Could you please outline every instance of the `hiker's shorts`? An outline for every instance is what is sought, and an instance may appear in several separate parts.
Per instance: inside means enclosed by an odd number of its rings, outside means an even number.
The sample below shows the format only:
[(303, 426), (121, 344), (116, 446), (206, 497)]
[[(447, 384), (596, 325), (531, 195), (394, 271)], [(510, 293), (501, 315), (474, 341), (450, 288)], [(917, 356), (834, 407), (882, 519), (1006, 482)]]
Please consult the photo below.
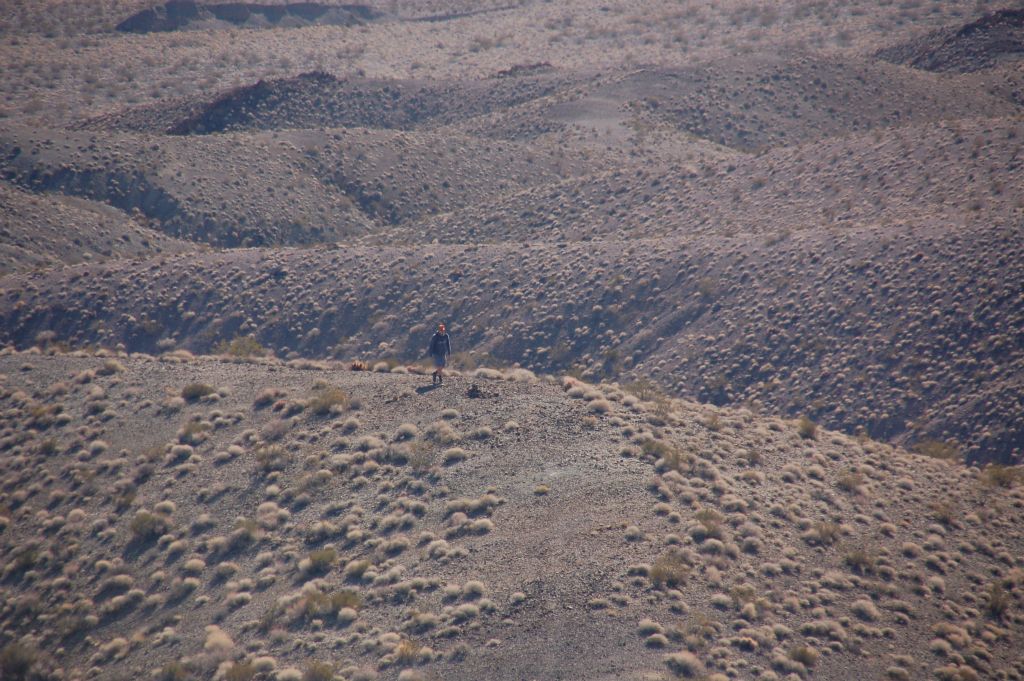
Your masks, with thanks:
[(433, 355), (433, 361), (435, 368), (444, 368), (447, 363), (447, 356), (442, 354), (438, 355)]

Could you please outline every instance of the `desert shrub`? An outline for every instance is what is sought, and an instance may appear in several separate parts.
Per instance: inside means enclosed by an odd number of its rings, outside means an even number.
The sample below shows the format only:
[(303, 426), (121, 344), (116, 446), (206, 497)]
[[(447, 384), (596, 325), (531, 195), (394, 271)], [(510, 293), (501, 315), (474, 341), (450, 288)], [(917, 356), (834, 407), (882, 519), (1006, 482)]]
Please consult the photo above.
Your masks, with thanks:
[(817, 424), (805, 415), (798, 420), (797, 429), (799, 436), (804, 439), (815, 439), (817, 432)]
[(982, 476), (982, 480), (988, 485), (995, 487), (1001, 487), (1008, 488), (1013, 487), (1020, 483), (1024, 478), (1024, 471), (1018, 467), (1012, 467), (995, 464), (989, 464), (984, 470)]
[(865, 575), (873, 572), (876, 562), (875, 557), (863, 549), (855, 549), (845, 554), (844, 559), (844, 563), (853, 571), (860, 574)]
[(988, 614), (995, 619), (1000, 620), (1005, 616), (1010, 607), (1011, 597), (999, 583), (995, 583), (990, 586), (986, 595), (985, 604), (985, 609)]
[(349, 401), (347, 394), (341, 389), (336, 387), (330, 387), (319, 392), (307, 403), (307, 409), (317, 416), (324, 416), (329, 415), (334, 407), (338, 406), (343, 409), (347, 408)]
[(842, 491), (850, 493), (854, 492), (865, 482), (865, 478), (860, 472), (850, 471), (840, 475), (837, 480), (836, 485)]
[(415, 664), (420, 656), (421, 650), (420, 646), (408, 639), (404, 639), (399, 644), (395, 650), (395, 658), (397, 663), (402, 666), (407, 666)]
[(954, 523), (958, 515), (956, 505), (949, 501), (935, 501), (928, 506), (931, 511), (933, 519), (942, 524), (948, 526)]
[(145, 510), (139, 510), (132, 519), (129, 526), (131, 532), (134, 538), (139, 541), (150, 541), (155, 539), (165, 533), (168, 528), (168, 523), (167, 519), (161, 516)]
[(362, 600), (357, 592), (347, 589), (328, 594), (318, 591), (308, 592), (302, 600), (300, 614), (307, 620), (316, 618), (331, 617), (336, 617), (340, 611), (346, 608), (358, 611), (362, 606)]
[(415, 424), (409, 423), (403, 423), (398, 428), (394, 437), (395, 441), (402, 441), (414, 439), (419, 434), (419, 430)]
[(156, 676), (157, 681), (186, 681), (191, 678), (189, 671), (181, 663), (175, 662), (171, 662), (160, 669)]
[(250, 662), (235, 662), (224, 674), (223, 681), (251, 681), (257, 673), (256, 667)]
[(285, 392), (279, 389), (273, 388), (268, 388), (261, 391), (254, 400), (253, 405), (257, 408), (262, 408), (268, 406), (285, 395)]
[(689, 575), (690, 567), (682, 558), (675, 554), (669, 553), (658, 558), (650, 569), (649, 576), (652, 583), (659, 588), (666, 587), (675, 587), (681, 585)]
[(817, 650), (812, 647), (805, 645), (797, 645), (790, 648), (787, 654), (791, 660), (798, 662), (808, 668), (813, 667), (818, 660), (820, 655)]
[(408, 463), (415, 471), (420, 472), (426, 471), (434, 465), (435, 453), (433, 447), (429, 444), (423, 441), (418, 441), (411, 444), (409, 448), (409, 452), (407, 457)]
[(266, 442), (275, 442), (283, 438), (289, 429), (289, 422), (284, 419), (276, 419), (266, 424), (260, 431), (260, 437)]
[(644, 401), (648, 401), (663, 394), (659, 386), (652, 381), (646, 378), (642, 378), (623, 386), (624, 390), (629, 393)]
[(450, 448), (444, 451), (443, 456), (443, 461), (445, 465), (452, 465), (466, 459), (468, 454), (464, 449), (456, 447)]
[(667, 655), (663, 658), (664, 662), (671, 672), (676, 675), (688, 678), (699, 677), (703, 672), (703, 665), (698, 658), (691, 653), (686, 651), (682, 651)]
[(333, 593), (330, 597), (332, 605), (335, 611), (341, 610), (343, 608), (350, 608), (354, 610), (360, 610), (363, 604), (361, 596), (356, 591), (346, 589)]
[(271, 445), (257, 448), (255, 456), (259, 469), (264, 473), (269, 473), (283, 470), (287, 462), (287, 456), (284, 448), (278, 445)]
[(331, 548), (327, 548), (314, 551), (309, 554), (310, 568), (310, 573), (321, 574), (327, 572), (334, 564), (337, 560), (337, 553), (335, 549)]
[(21, 643), (11, 643), (4, 647), (0, 654), (0, 678), (18, 681), (28, 679), (30, 673), (37, 660), (37, 652)]
[(351, 371), (367, 371), (368, 367), (367, 363), (361, 360), (355, 360), (351, 362), (349, 367)]
[(834, 544), (838, 540), (841, 530), (840, 526), (836, 523), (825, 521), (819, 521), (814, 523), (812, 528), (810, 537), (815, 543), (826, 546)]
[(222, 341), (215, 348), (215, 353), (225, 355), (242, 358), (251, 357), (261, 357), (267, 355), (268, 351), (252, 336), (239, 336), (230, 341)]
[(671, 455), (675, 453), (674, 447), (668, 441), (651, 438), (644, 441), (641, 446), (643, 453), (656, 459), (665, 459), (667, 461)]
[(302, 677), (302, 681), (333, 681), (334, 677), (334, 669), (330, 664), (321, 662), (314, 661), (307, 666), (304, 671)]
[(188, 401), (194, 401), (211, 394), (215, 392), (215, 388), (208, 384), (196, 382), (186, 385), (181, 392), (181, 397)]
[(267, 609), (257, 622), (256, 627), (257, 631), (263, 634), (270, 632), (273, 629), (282, 613), (282, 608), (276, 604)]
[(206, 422), (200, 421), (190, 421), (178, 432), (178, 438), (180, 442), (188, 444), (199, 444), (207, 438), (206, 433), (212, 429), (212, 425)]
[(344, 576), (348, 579), (356, 579), (361, 578), (364, 573), (372, 567), (372, 563), (368, 560), (364, 559), (359, 559), (348, 562), (344, 569)]
[(109, 360), (105, 361), (101, 368), (97, 370), (97, 375), (107, 376), (122, 372), (126, 369), (119, 361), (110, 358)]
[(951, 441), (946, 442), (932, 439), (920, 441), (914, 445), (913, 451), (924, 456), (941, 460), (952, 461), (960, 459), (960, 453), (956, 444)]

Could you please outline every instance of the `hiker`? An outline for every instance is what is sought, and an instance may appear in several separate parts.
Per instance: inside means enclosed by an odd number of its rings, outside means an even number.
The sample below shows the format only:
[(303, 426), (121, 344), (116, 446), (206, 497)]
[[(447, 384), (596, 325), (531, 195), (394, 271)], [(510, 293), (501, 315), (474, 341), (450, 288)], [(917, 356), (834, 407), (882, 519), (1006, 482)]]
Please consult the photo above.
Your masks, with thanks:
[(432, 376), (434, 385), (443, 383), (443, 370), (447, 363), (448, 357), (451, 353), (450, 337), (446, 332), (445, 324), (441, 323), (432, 337), (429, 346), (429, 352), (433, 360), (435, 368)]

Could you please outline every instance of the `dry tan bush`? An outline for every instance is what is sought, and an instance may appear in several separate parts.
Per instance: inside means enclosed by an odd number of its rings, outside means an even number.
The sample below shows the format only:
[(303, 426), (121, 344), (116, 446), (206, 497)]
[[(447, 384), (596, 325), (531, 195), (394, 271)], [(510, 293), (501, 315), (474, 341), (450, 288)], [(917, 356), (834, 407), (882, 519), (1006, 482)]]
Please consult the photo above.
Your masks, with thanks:
[(653, 585), (658, 588), (681, 586), (690, 574), (691, 568), (687, 562), (678, 554), (670, 552), (658, 558), (649, 570), (649, 577)]
[(924, 440), (914, 444), (913, 451), (919, 454), (932, 458), (949, 461), (955, 461), (961, 458), (958, 446), (954, 442), (950, 441), (946, 442), (937, 440)]
[(320, 390), (307, 404), (307, 409), (317, 416), (326, 416), (330, 414), (335, 410), (343, 410), (347, 408), (349, 403), (349, 397), (342, 388), (333, 387)]
[(208, 384), (196, 382), (188, 384), (181, 390), (181, 397), (188, 401), (195, 401), (203, 397), (213, 394), (217, 390)]
[(704, 666), (696, 656), (687, 651), (681, 651), (664, 656), (663, 661), (670, 671), (677, 676), (688, 678), (693, 678), (698, 677), (704, 673)]
[(817, 432), (817, 424), (806, 416), (801, 416), (797, 424), (797, 431), (801, 438), (806, 439), (815, 439)]

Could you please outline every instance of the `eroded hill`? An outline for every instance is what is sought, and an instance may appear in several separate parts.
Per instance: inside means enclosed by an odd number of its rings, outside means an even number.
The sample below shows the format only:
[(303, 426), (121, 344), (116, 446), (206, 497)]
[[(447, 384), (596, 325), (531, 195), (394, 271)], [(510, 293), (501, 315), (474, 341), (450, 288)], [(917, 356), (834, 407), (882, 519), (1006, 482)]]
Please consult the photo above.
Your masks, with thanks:
[(176, 240), (148, 226), (144, 219), (132, 218), (108, 205), (59, 194), (43, 194), (26, 191), (0, 181), (0, 274), (56, 266), (61, 264), (124, 258), (134, 258), (194, 249), (195, 245)]
[(8, 646), (3, 660), (25, 659), (42, 678), (98, 678), (290, 678), (330, 671), (346, 678), (660, 678), (747, 674), (842, 679), (865, 675), (898, 679), (940, 676), (1019, 678), (1024, 584), (1021, 475), (1012, 468), (969, 469), (796, 423), (661, 398), (646, 389), (540, 380), (523, 371), (450, 377), (440, 390), (405, 369), (357, 373), (336, 365), (229, 362), (178, 354), (160, 358), (6, 353), (0, 360), (0, 401), (3, 405), (0, 611)]
[(28, 348), (46, 331), (73, 345), (92, 343), (148, 350), (179, 344), (203, 353), (238, 336), (250, 336), (283, 355), (421, 358), (432, 323), (447, 320), (456, 335), (457, 350), (546, 371), (575, 369), (591, 377), (623, 375), (652, 378), (668, 390), (721, 404), (747, 404), (796, 416), (803, 413), (828, 425), (904, 441), (947, 440), (971, 459), (1012, 461), (1019, 456), (1024, 423), (1018, 410), (1024, 302), (1015, 283), (1023, 278), (1020, 233), (1013, 224), (977, 225), (958, 235), (937, 222), (906, 221), (897, 233), (883, 224), (760, 236), (680, 237), (645, 240), (403, 247), (359, 246), (273, 252), (253, 250), (168, 257), (164, 260), (80, 268), (6, 279), (0, 302), (1, 340)]
[(997, 66), (1003, 63), (1020, 61), (1024, 54), (1024, 9), (1004, 9), (981, 17), (974, 21), (958, 26), (940, 29), (899, 45), (893, 46), (879, 52), (878, 56), (891, 62), (906, 64), (915, 68), (939, 72), (975, 72)]

